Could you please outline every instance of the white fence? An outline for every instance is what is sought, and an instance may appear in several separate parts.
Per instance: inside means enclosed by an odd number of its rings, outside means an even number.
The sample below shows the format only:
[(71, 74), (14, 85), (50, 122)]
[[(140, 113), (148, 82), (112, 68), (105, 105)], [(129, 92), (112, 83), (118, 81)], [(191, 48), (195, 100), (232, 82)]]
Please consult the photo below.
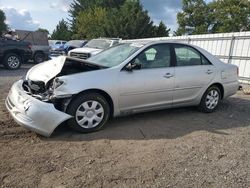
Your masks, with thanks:
[(226, 63), (231, 63), (237, 65), (239, 68), (239, 74), (241, 82), (250, 83), (250, 31), (248, 32), (223, 33), (217, 34), (192, 35), (188, 36), (167, 37), (157, 38), (152, 38), (132, 40), (127, 41), (145, 41), (166, 40), (176, 40), (196, 45), (208, 51), (219, 58)]

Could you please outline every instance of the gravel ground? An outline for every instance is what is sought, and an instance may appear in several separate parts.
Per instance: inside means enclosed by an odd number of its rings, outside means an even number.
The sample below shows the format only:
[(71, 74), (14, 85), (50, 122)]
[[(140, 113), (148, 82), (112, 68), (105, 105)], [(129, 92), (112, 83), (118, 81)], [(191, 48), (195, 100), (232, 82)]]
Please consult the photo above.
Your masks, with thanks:
[(50, 138), (44, 138), (17, 125), (9, 116), (3, 104), (12, 83), (23, 75), (31, 65), (24, 65), (19, 71), (7, 71), (0, 67), (0, 171), (0, 187), (7, 187), (137, 187), (244, 187), (249, 187), (250, 183), (250, 95), (245, 95), (240, 92), (226, 100), (222, 102), (217, 112), (210, 114), (199, 113), (195, 108), (181, 108), (140, 114), (111, 120), (105, 130), (90, 134), (80, 134), (72, 131), (65, 126), (60, 126)]

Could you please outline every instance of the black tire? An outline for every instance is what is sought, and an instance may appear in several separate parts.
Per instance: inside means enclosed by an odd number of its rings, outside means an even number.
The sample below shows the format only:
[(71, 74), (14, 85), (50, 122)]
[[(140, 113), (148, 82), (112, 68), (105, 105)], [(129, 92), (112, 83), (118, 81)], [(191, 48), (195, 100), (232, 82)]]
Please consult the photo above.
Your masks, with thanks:
[(18, 54), (14, 53), (9, 53), (5, 55), (3, 60), (3, 64), (5, 68), (12, 70), (14, 70), (19, 69), (22, 63), (22, 59)]
[[(97, 93), (86, 93), (76, 97), (76, 98), (71, 101), (67, 108), (66, 112), (74, 117), (67, 121), (67, 124), (73, 129), (79, 132), (84, 133), (88, 133), (96, 131), (101, 129), (105, 125), (108, 120), (110, 116), (110, 107), (106, 99), (101, 95)], [(94, 101), (98, 103), (98, 105), (96, 106), (94, 111), (100, 110), (101, 112), (103, 109), (103, 115), (99, 114), (95, 114), (95, 112), (93, 112), (93, 107), (91, 111), (91, 109), (85, 109), (82, 105), (87, 103), (89, 107), (90, 106), (94, 104), (89, 101)], [(103, 119), (96, 125), (97, 126), (87, 128), (86, 126), (90, 126), (89, 125), (89, 121), (91, 125), (91, 120), (89, 120), (89, 119), (97, 117), (98, 116)], [(82, 118), (78, 119), (81, 115), (76, 116), (76, 112), (79, 112), (80, 109), (80, 112), (85, 114), (86, 115), (82, 115)], [(86, 121), (87, 121), (87, 125), (86, 124), (86, 122), (81, 126), (78, 122), (82, 120), (83, 120), (84, 122), (84, 118), (86, 118), (85, 121)], [(88, 113), (90, 113), (90, 116), (92, 111), (92, 117), (88, 117)], [(92, 119), (92, 124), (97, 122), (98, 121), (95, 122), (95, 118), (93, 121)]]
[[(221, 99), (221, 93), (220, 89), (216, 86), (212, 86), (210, 87), (209, 87), (203, 95), (200, 103), (198, 108), (199, 108), (200, 111), (206, 113), (210, 113), (215, 111), (220, 103)], [(214, 93), (214, 97), (211, 98), (213, 91)], [(217, 96), (216, 94), (217, 92)], [(210, 98), (212, 99), (209, 99)]]
[(38, 64), (39, 63), (41, 63), (45, 61), (45, 55), (41, 52), (36, 52), (33, 59), (34, 59), (34, 62)]

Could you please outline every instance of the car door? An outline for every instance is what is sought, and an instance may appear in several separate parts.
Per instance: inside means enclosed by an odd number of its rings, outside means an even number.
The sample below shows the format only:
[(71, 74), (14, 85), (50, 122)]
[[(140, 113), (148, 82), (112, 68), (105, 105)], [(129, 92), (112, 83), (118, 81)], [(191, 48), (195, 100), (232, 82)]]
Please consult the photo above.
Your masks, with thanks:
[(189, 104), (194, 102), (204, 89), (208, 87), (208, 85), (215, 76), (215, 68), (202, 54), (192, 47), (186, 45), (178, 44), (173, 45), (173, 46), (176, 57), (175, 74), (175, 82), (173, 98), (173, 105), (184, 104)]
[(174, 82), (174, 67), (172, 67), (172, 61), (170, 47), (168, 44), (157, 44), (149, 47), (143, 51), (135, 58), (132, 61), (133, 64), (141, 65), (141, 69), (137, 70), (127, 71), (123, 69), (119, 74), (118, 78), (119, 88), (119, 105), (121, 112), (126, 113), (149, 110), (156, 108), (163, 108), (172, 105), (173, 92)]

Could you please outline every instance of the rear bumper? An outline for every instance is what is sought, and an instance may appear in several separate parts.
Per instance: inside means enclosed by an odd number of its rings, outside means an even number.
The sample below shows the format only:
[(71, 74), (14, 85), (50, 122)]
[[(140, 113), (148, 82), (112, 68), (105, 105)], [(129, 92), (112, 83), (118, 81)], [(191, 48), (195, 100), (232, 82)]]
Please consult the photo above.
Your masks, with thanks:
[(29, 95), (23, 90), (22, 85), (22, 80), (20, 80), (13, 84), (13, 85), (5, 102), (7, 108), (14, 120), (20, 125), (35, 132), (44, 136), (49, 137), (52, 133), (56, 127), (69, 118), (73, 117), (56, 109), (53, 104), (40, 101), (40, 100), (36, 99)]
[(224, 98), (226, 98), (230, 96), (235, 94), (238, 90), (239, 86), (239, 82), (238, 81), (234, 81), (234, 82), (225, 83), (223, 84), (224, 90)]

